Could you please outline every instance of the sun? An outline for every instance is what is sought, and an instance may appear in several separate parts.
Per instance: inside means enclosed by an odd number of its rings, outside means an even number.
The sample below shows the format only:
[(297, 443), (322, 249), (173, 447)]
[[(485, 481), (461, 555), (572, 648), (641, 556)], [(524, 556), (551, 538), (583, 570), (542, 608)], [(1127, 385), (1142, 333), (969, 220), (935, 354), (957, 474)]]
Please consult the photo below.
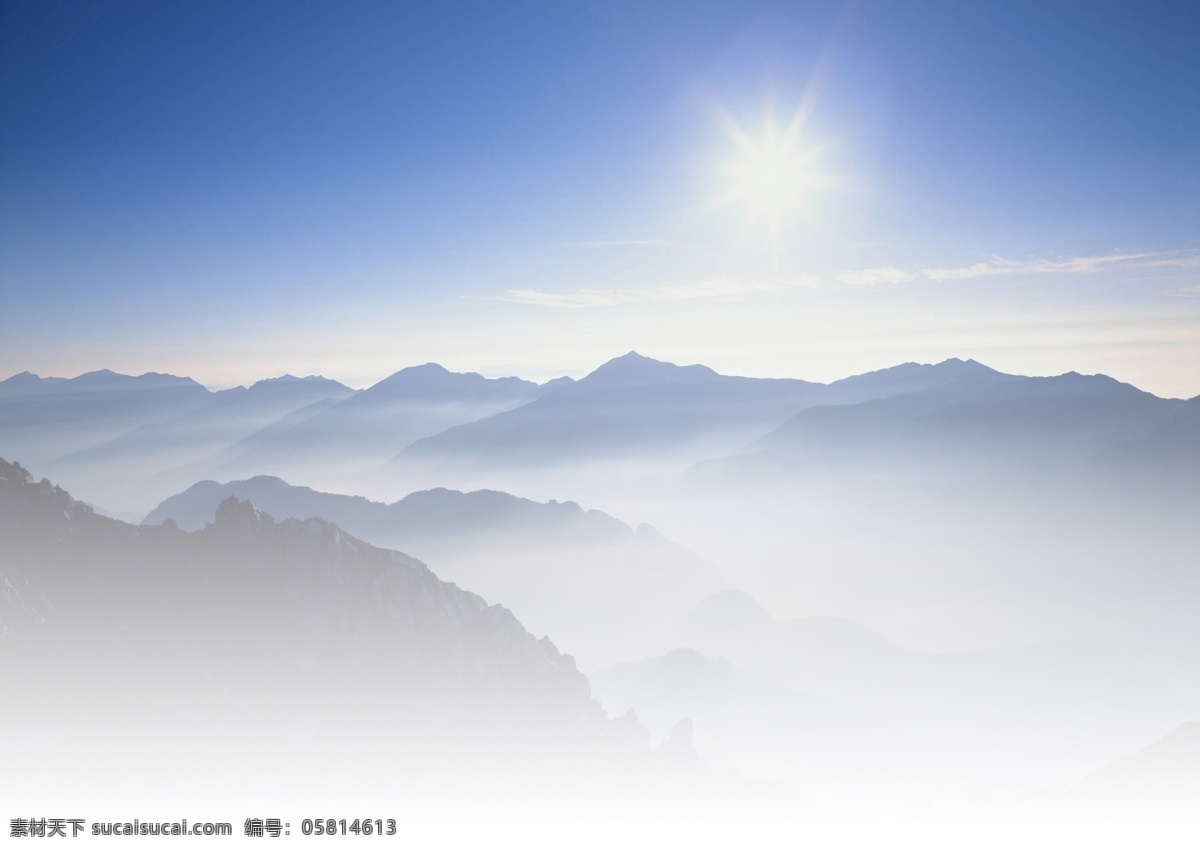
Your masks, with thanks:
[(774, 259), (782, 253), (789, 224), (812, 215), (815, 193), (831, 188), (832, 180), (820, 168), (821, 147), (804, 138), (803, 130), (808, 109), (798, 109), (784, 132), (779, 132), (772, 112), (768, 110), (762, 129), (756, 136), (746, 131), (722, 108), (717, 111), (718, 122), (733, 145), (736, 155), (725, 160), (720, 168), (723, 178), (722, 191), (708, 202), (710, 212), (734, 207), (742, 212), (744, 219), (744, 235), (765, 232)]
[(726, 171), (732, 183), (729, 193), (731, 202), (745, 203), (750, 210), (765, 217), (769, 221), (779, 222), (789, 211), (803, 207), (808, 190), (814, 182), (809, 163), (811, 159), (784, 142), (778, 141), (769, 135), (766, 139), (744, 151), (738, 160), (729, 164)]

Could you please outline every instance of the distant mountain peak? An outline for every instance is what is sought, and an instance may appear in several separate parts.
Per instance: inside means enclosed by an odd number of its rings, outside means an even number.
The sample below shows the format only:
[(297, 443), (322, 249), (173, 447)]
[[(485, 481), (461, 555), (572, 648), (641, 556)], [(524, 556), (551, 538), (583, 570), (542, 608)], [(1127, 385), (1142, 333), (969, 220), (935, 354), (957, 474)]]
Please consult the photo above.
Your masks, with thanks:
[(451, 371), (439, 364), (434, 362), (428, 362), (424, 364), (407, 367), (400, 370), (393, 375), (452, 375)]
[(114, 385), (152, 387), (180, 387), (185, 386), (190, 388), (205, 389), (191, 377), (174, 375), (169, 373), (147, 372), (136, 376), (116, 372), (109, 369), (100, 369), (82, 374), (68, 381), (78, 386)]
[[(276, 476), (264, 474), (258, 474), (246, 480), (246, 483), (255, 484), (267, 484), (285, 487), (293, 487), (282, 478)], [(208, 481), (200, 484), (209, 484), (216, 485), (216, 482)]]
[(1057, 376), (1049, 376), (1050, 380), (1056, 379), (1060, 382), (1068, 382), (1072, 384), (1096, 386), (1105, 385), (1120, 385), (1133, 387), (1103, 373), (1086, 374), (1075, 371), (1070, 371)]
[(266, 524), (263, 518), (272, 519), (260, 510), (250, 500), (241, 500), (234, 496), (230, 496), (223, 500), (218, 506), (215, 519), (216, 525), (240, 529), (255, 529)]
[(378, 382), (372, 388), (380, 388), (431, 385), (444, 385), (450, 382), (482, 382), (488, 380), (477, 373), (456, 373), (434, 362), (406, 367), (395, 372)]
[(557, 389), (575, 384), (575, 379), (565, 375), (543, 382), (540, 386), (544, 392), (553, 389)]
[(29, 393), (38, 392), (52, 386), (62, 384), (66, 379), (50, 377), (44, 378), (29, 371), (23, 371), (0, 381), (0, 392), (5, 391), (19, 393)]
[(743, 591), (735, 589), (728, 589), (716, 593), (700, 601), (687, 617), (688, 620), (726, 627), (730, 627), (773, 622), (774, 618), (754, 597)]
[(599, 368), (618, 365), (623, 366), (640, 365), (661, 365), (676, 366), (672, 364), (642, 355), (634, 350), (632, 350), (622, 355), (611, 359), (604, 364)]
[(590, 380), (616, 378), (622, 380), (654, 380), (684, 376), (693, 377), (717, 376), (716, 372), (707, 366), (699, 365), (682, 366), (644, 356), (633, 350), (623, 355), (612, 359), (600, 366), (582, 380), (586, 381)]
[(341, 383), (321, 375), (315, 375), (297, 376), (290, 373), (275, 377), (262, 379), (249, 385), (250, 389), (302, 385), (326, 385), (340, 387), (345, 387)]
[(362, 396), (369, 399), (379, 393), (408, 395), (415, 393), (454, 394), (463, 393), (476, 393), (509, 395), (535, 392), (539, 386), (534, 383), (513, 377), (487, 378), (476, 372), (454, 372), (436, 363), (431, 362), (402, 369), (383, 379), (363, 392)]
[(934, 368), (967, 370), (974, 372), (996, 373), (996, 371), (989, 367), (971, 358), (964, 359), (956, 357), (945, 359), (931, 365)]
[(888, 391), (881, 395), (893, 395), (914, 390), (919, 390), (952, 382), (984, 379), (989, 381), (1005, 378), (1004, 374), (972, 359), (965, 360), (955, 357), (931, 364), (912, 361), (848, 377), (834, 382), (829, 386), (842, 387), (862, 386), (866, 383), (887, 382)]

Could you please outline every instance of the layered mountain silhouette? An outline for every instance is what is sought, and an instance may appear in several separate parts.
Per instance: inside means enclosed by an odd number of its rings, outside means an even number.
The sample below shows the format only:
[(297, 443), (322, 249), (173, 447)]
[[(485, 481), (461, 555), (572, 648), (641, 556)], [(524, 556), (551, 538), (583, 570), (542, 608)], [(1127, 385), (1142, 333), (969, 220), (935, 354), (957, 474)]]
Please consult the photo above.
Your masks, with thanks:
[(803, 410), (754, 443), (754, 449), (825, 459), (876, 457), (909, 460), (915, 457), (979, 455), (996, 460), (1041, 464), (1094, 458), (1105, 448), (1143, 437), (1149, 432), (1172, 422), (1189, 404), (1178, 400), (1160, 398), (1102, 375), (1085, 376), (1074, 372), (1046, 379), (993, 375), (899, 394), (855, 404), (830, 405)]
[[(110, 765), (141, 771), (152, 765), (173, 782), (193, 778), (200, 789), (222, 777), (234, 785), (268, 772), (278, 782), (319, 782), (313, 772), (362, 770), (353, 783), (418, 774), (436, 760), (504, 751), (515, 772), (529, 759), (640, 740), (642, 733), (607, 722), (571, 658), (527, 632), (508, 610), (443, 581), (410, 556), (369, 546), (322, 519), (276, 521), (250, 503), (227, 498), (204, 530), (188, 533), (173, 526), (137, 527), (99, 515), (44, 479), (39, 482), (17, 464), (0, 461), (0, 653), (6, 674), (2, 695), (7, 719), (25, 729), (29, 741), (54, 742), (30, 754), (8, 742), (5, 770), (55, 778), (61, 785), (99, 783)], [(174, 760), (187, 771), (165, 768)]]
[(56, 459), (46, 466), (51, 470), (68, 470), (75, 480), (104, 482), (113, 479), (152, 480), (164, 471), (179, 467), (184, 462), (199, 462), (299, 409), (345, 399), (354, 395), (354, 391), (340, 383), (317, 376), (302, 378), (285, 376), (258, 382), (249, 387), (239, 387), (214, 393), (200, 405), (186, 410), (168, 419), (140, 426), (112, 440)]
[(741, 591), (724, 591), (701, 602), (680, 621), (674, 636), (679, 643), (771, 675), (794, 688), (829, 699), (866, 716), (914, 713), (924, 716), (939, 710), (965, 719), (974, 711), (995, 707), (1011, 720), (1041, 711), (1047, 716), (1093, 707), (1088, 722), (1079, 721), (1077, 730), (1097, 720), (1102, 711), (1114, 718), (1131, 718), (1169, 704), (1165, 685), (1118, 652), (1076, 643), (1043, 644), (956, 653), (920, 653), (900, 648), (876, 632), (845, 618), (814, 617), (780, 620), (770, 615), (755, 599)]
[(1166, 480), (1177, 484), (1193, 499), (1200, 498), (1200, 397), (1195, 397), (1172, 408), (1165, 416), (1126, 441), (1107, 446), (1100, 454), (1100, 463), (1119, 471), (1130, 474), (1140, 484), (1154, 484)]
[[(66, 380), (20, 374), (0, 383), (0, 455), (20, 457), (99, 507), (94, 510), (14, 464), (0, 463), (0, 656), (9, 675), (0, 695), (15, 734), (0, 736), (0, 759), (49, 789), (68, 772), (97, 787), (116, 764), (149, 774), (163, 756), (192, 762), (197, 775), (262, 788), (309, 784), (363, 776), (385, 790), (401, 775), (492, 783), (518, 764), (550, 778), (584, 763), (567, 754), (648, 753), (647, 741), (696, 742), (711, 766), (786, 783), (806, 796), (844, 795), (958, 794), (975, 785), (1002, 792), (1070, 781), (1195, 717), (1197, 573), (1192, 519), (1200, 496), (1200, 399), (1163, 399), (1102, 375), (1008, 376), (969, 359), (901, 365), (830, 383), (738, 377), (627, 353), (576, 381), (531, 382), (452, 373), (433, 363), (405, 369), (361, 392), (320, 377), (273, 379), (215, 394), (185, 377), (97, 372)], [(1141, 757), (1105, 769), (1081, 785), (1116, 800), (1190, 748), (1187, 727)], [(755, 598), (727, 586), (746, 588), (778, 612), (830, 612), (849, 617), (774, 618)], [(113, 507), (146, 521), (137, 527), (101, 515)], [(1166, 770), (1164, 795), (1192, 789)], [(596, 672), (597, 704), (580, 669)], [(646, 769), (634, 756), (615, 772)]]
[(541, 386), (518, 378), (487, 379), (476, 373), (453, 373), (438, 365), (432, 363), (400, 370), (338, 405), (330, 407), (281, 430), (272, 430), (269, 442), (253, 435), (231, 453), (266, 467), (279, 460), (288, 461), (293, 455), (319, 449), (344, 463), (382, 463), (414, 441), (462, 423), (470, 422), (519, 406), (548, 391)]
[(739, 441), (800, 408), (814, 384), (792, 379), (754, 379), (723, 376), (704, 366), (678, 366), (630, 353), (607, 362), (582, 379), (515, 410), (456, 427), (412, 444), (397, 461), (398, 465), (412, 459), (429, 459), (461, 466), (494, 464), (547, 465), (579, 460), (588, 461), (633, 454), (671, 453), (716, 439)]
[(383, 462), (416, 439), (523, 404), (563, 381), (542, 386), (515, 378), (487, 379), (475, 373), (452, 373), (435, 364), (405, 368), (361, 392), (320, 376), (286, 376), (213, 393), (190, 379), (164, 375), (124, 376), (104, 370), (71, 379), (41, 378), (25, 372), (0, 383), (0, 448), (11, 456), (25, 457), (86, 495), (90, 501), (127, 513), (135, 505), (151, 504), (201, 479), (215, 476), (322, 471), (333, 476), (362, 477), (363, 472)]
[[(169, 470), (197, 462), (307, 406), (350, 397), (355, 391), (339, 383), (319, 376), (297, 377), (288, 375), (213, 393), (190, 379), (152, 373), (134, 378), (104, 370), (72, 379), (40, 378), (25, 372), (0, 384), (0, 444), (9, 455), (27, 457), (38, 467), (68, 480), (95, 500), (105, 500)], [(179, 486), (195, 481), (188, 477)]]
[(911, 362), (852, 376), (832, 382), (820, 393), (818, 405), (851, 404), (951, 385), (999, 380), (1008, 376), (971, 359), (951, 358), (935, 364), (924, 364)]
[(693, 459), (737, 447), (760, 436), (801, 409), (822, 404), (851, 403), (921, 388), (996, 376), (995, 372), (973, 362), (949, 361), (934, 366), (909, 364), (825, 385), (793, 379), (768, 379), (725, 376), (701, 365), (679, 366), (630, 353), (607, 362), (582, 379), (519, 408), (416, 441), (395, 460), (393, 468), (403, 470), (406, 464), (425, 462), (452, 466), (547, 465), (618, 458)]
[(251, 501), (278, 517), (323, 517), (360, 537), (415, 551), (422, 542), (450, 544), (467, 536), (487, 535), (493, 545), (505, 542), (544, 545), (625, 543), (637, 535), (631, 527), (602, 512), (584, 509), (572, 502), (541, 503), (496, 491), (461, 492), (442, 488), (417, 492), (391, 504), (371, 501), (358, 496), (324, 493), (305, 487), (292, 485), (277, 477), (258, 476), (248, 480), (219, 483), (205, 480), (164, 501), (143, 520), (144, 525), (156, 525), (169, 519), (185, 530), (198, 530), (211, 522), (220, 503), (230, 496)]
[(848, 710), (832, 701), (801, 692), (765, 674), (741, 667), (724, 658), (704, 654), (683, 646), (656, 657), (627, 662), (593, 672), (589, 676), (597, 699), (614, 715), (632, 708), (655, 736), (666, 737), (684, 717), (695, 723), (697, 747), (717, 770), (735, 770), (751, 777), (786, 777), (777, 764), (795, 759), (807, 766), (802, 774), (810, 772), (816, 753), (835, 738), (844, 742), (854, 720)]
[[(1181, 814), (1194, 814), (1200, 803), (1200, 722), (1191, 721), (1181, 725), (1135, 754), (1097, 769), (1070, 788), (1054, 803), (1097, 813), (1170, 819)], [(1176, 831), (1178, 826), (1169, 821), (1165, 825)]]
[(953, 359), (936, 364), (909, 363), (824, 384), (791, 379), (759, 379), (721, 375), (704, 366), (679, 366), (630, 353), (604, 364), (579, 381), (562, 379), (539, 385), (519, 379), (452, 373), (434, 363), (403, 369), (359, 393), (321, 377), (273, 379), (213, 394), (189, 379), (155, 374), (134, 377), (101, 371), (70, 379), (43, 379), (25, 372), (0, 383), (0, 445), (6, 453), (27, 457), (101, 506), (128, 512), (141, 505), (141, 511), (198, 480), (267, 474), (306, 479), (327, 489), (358, 489), (362, 482), (432, 486), (480, 481), (510, 489), (503, 471), (550, 471), (617, 461), (682, 468), (705, 459), (744, 455), (720, 471), (793, 471), (799, 466), (876, 458), (946, 460), (975, 455), (995, 464), (1094, 463), (1124, 470), (1156, 469), (1180, 483), (1200, 461), (1200, 417), (1195, 416), (1196, 403), (1158, 398), (1103, 376), (1020, 377), (1000, 373), (974, 361)]
[(1116, 757), (1154, 731), (1187, 716), (1188, 705), (1161, 682), (1117, 652), (1075, 643), (1045, 644), (956, 653), (920, 653), (901, 648), (875, 632), (846, 619), (822, 617), (777, 620), (745, 592), (727, 590), (704, 600), (678, 624), (674, 637), (680, 646), (664, 655), (606, 668), (591, 675), (597, 697), (611, 712), (633, 706), (655, 735), (665, 735), (682, 716), (697, 722), (697, 745), (716, 767), (786, 782), (801, 793), (825, 800), (913, 792), (952, 794), (976, 786), (1013, 790), (1072, 780), (1093, 764)]
[(0, 383), (0, 438), (5, 452), (16, 453), (40, 463), (115, 439), (143, 425), (171, 419), (195, 410), (211, 399), (214, 394), (191, 379), (156, 373), (133, 376), (121, 375), (108, 370), (98, 370), (71, 379), (43, 378), (25, 371)]
[(495, 491), (462, 492), (444, 489), (417, 492), (391, 504), (293, 486), (280, 479), (262, 476), (228, 483), (201, 482), (164, 502), (145, 518), (146, 525), (172, 521), (185, 530), (202, 530), (227, 498), (249, 500), (275, 516), (300, 518), (319, 516), (376, 545), (404, 549), (438, 564), (440, 575), (490, 596), (500, 595), (528, 626), (558, 637), (590, 663), (618, 660), (662, 645), (665, 627), (701, 598), (720, 587), (721, 578), (713, 566), (686, 549), (667, 540), (646, 525), (633, 528), (602, 512), (584, 509), (572, 502), (538, 502)]

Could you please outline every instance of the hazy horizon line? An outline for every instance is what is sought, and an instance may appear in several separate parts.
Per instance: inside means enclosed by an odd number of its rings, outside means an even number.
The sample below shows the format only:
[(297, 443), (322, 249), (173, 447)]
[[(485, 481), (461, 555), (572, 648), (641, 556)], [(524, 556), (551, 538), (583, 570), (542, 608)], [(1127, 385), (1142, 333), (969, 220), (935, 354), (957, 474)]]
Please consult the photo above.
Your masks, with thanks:
[[(453, 375), (478, 375), (488, 380), (511, 378), (527, 381), (540, 385), (563, 378), (581, 380), (612, 361), (634, 354), (649, 360), (682, 368), (707, 365), (700, 362), (691, 363), (672, 361), (639, 354), (635, 349), (608, 359), (588, 370), (562, 370), (540, 380), (510, 372), (482, 367), (471, 370), (457, 371), (434, 361), (410, 364), (392, 371), (368, 384), (356, 386), (324, 373), (310, 373), (288, 372), (256, 378), (247, 383), (231, 384), (217, 382), (207, 383), (190, 375), (152, 370), (139, 373), (119, 371), (104, 367), (85, 371), (72, 376), (42, 374), (28, 368), (11, 374), (0, 380), (2, 384), (23, 375), (29, 375), (41, 381), (73, 381), (86, 376), (106, 372), (119, 377), (138, 378), (157, 376), (190, 380), (212, 393), (250, 387), (261, 382), (289, 378), (299, 381), (318, 378), (336, 382), (356, 392), (362, 392), (405, 370), (432, 365), (441, 367)], [(951, 357), (938, 360), (907, 360), (859, 372), (852, 372), (839, 378), (823, 381), (792, 375), (757, 375), (715, 372), (721, 376), (762, 379), (790, 379), (828, 385), (838, 381), (908, 365), (935, 366), (952, 361), (973, 362), (1006, 375), (1021, 378), (1052, 378), (1072, 374), (1107, 377), (1164, 399), (1172, 398), (1185, 400), (1196, 398), (1200, 393), (1184, 396), (1161, 396), (1130, 381), (1124, 381), (1104, 372), (1084, 373), (1074, 369), (1056, 373), (1025, 373), (1005, 372), (975, 358), (967, 357)]]

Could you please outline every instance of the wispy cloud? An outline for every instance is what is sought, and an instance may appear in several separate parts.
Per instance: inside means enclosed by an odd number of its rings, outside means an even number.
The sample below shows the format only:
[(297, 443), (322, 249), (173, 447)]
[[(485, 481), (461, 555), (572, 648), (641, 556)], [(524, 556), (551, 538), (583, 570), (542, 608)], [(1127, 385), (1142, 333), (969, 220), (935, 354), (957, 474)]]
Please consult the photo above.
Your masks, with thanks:
[(1112, 269), (1130, 269), (1160, 267), (1182, 267), (1200, 265), (1200, 255), (1188, 252), (1149, 252), (1115, 251), (1107, 254), (1069, 257), (1015, 260), (993, 255), (970, 265), (951, 267), (922, 266), (912, 270), (889, 266), (847, 270), (837, 275), (837, 281), (849, 285), (901, 284), (920, 278), (934, 282), (966, 280), (985, 277), (1043, 274), (1058, 274), (1063, 275), (1090, 274)]
[(908, 282), (915, 278), (917, 274), (893, 267), (875, 267), (863, 269), (848, 270), (838, 275), (838, 280), (845, 284), (858, 286), (865, 285), (894, 284)]
[(922, 276), (933, 281), (963, 280), (980, 277), (1005, 275), (1050, 273), (1063, 274), (1088, 274), (1115, 267), (1161, 265), (1168, 259), (1164, 256), (1146, 252), (1115, 252), (1106, 255), (1084, 256), (1054, 259), (1011, 260), (996, 256), (967, 266), (926, 268), (920, 270)]
[(751, 295), (780, 291), (802, 287), (816, 286), (817, 280), (807, 275), (786, 279), (711, 279), (683, 282), (667, 282), (636, 289), (585, 289), (563, 292), (551, 292), (533, 289), (514, 289), (506, 291), (500, 298), (507, 301), (546, 307), (565, 308), (585, 308), (651, 302), (734, 299)]
[(1191, 297), (1200, 296), (1200, 282), (1191, 286), (1169, 291), (1165, 294), (1172, 296)]
[[(1190, 253), (1114, 252), (1110, 254), (1049, 259), (1010, 260), (999, 256), (991, 256), (971, 265), (956, 267), (918, 267), (911, 269), (889, 266), (845, 270), (836, 275), (836, 280), (848, 286), (898, 285), (921, 279), (937, 282), (967, 280), (975, 278), (1037, 274), (1083, 275), (1119, 268), (1180, 267), (1200, 265), (1200, 255)], [(786, 278), (718, 278), (658, 283), (641, 287), (580, 289), (559, 291), (525, 288), (507, 290), (498, 296), (500, 300), (521, 304), (558, 308), (591, 308), (644, 303), (736, 299), (802, 287), (817, 287), (820, 283), (815, 276), (799, 275)], [(661, 244), (653, 239), (621, 242), (579, 243), (591, 247), (629, 244)], [(1172, 291), (1171, 295), (1189, 296), (1200, 295), (1200, 285)]]
[(575, 243), (577, 247), (596, 249), (628, 247), (666, 247), (675, 244), (667, 240), (657, 239), (617, 239), (613, 240), (592, 240)]
[(545, 307), (570, 308), (595, 307), (610, 306), (636, 302), (641, 300), (633, 290), (580, 290), (572, 292), (555, 293), (532, 289), (510, 289), (501, 296), (502, 300)]

